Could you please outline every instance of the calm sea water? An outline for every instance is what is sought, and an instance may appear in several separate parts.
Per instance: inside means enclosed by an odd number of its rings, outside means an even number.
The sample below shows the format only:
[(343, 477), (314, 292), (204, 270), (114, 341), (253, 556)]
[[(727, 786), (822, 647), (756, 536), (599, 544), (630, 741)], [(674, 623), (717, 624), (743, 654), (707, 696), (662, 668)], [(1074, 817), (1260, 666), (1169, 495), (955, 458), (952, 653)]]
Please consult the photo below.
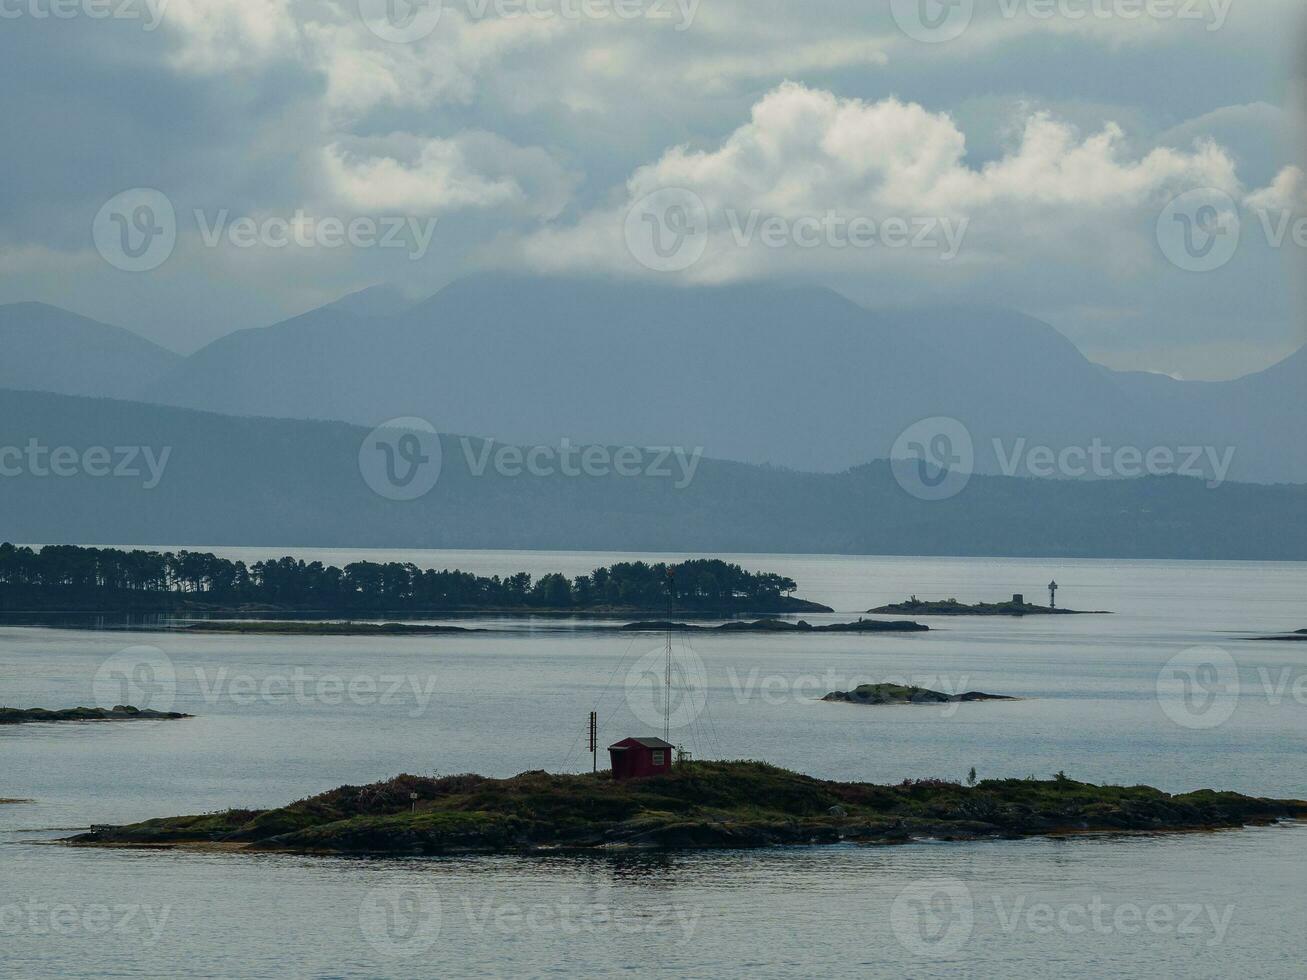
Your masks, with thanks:
[[(509, 775), (529, 769), (588, 770), (584, 733), (588, 711), (599, 711), (602, 741), (661, 732), (663, 640), (597, 631), (592, 622), (492, 620), (503, 632), (437, 638), (272, 638), (0, 627), (0, 703), (52, 707), (95, 702), (125, 683), (137, 699), (198, 715), (175, 724), (25, 726), (0, 730), (0, 796), (36, 801), (0, 807), (0, 976), (372, 977), (597, 974), (739, 977), (827, 974), (845, 976), (1301, 976), (1307, 826), (1182, 836), (577, 859), (349, 860), (72, 850), (43, 844), (66, 829), (237, 806), (273, 806), (345, 783), (370, 782), (399, 772)], [(882, 781), (921, 777), (1068, 775), (1086, 780), (1307, 798), (1307, 645), (1254, 643), (1246, 637), (1307, 627), (1307, 567), (1276, 564), (840, 558), (743, 556), (743, 565), (793, 575), (802, 595), (839, 609), (832, 622), (910, 594), (986, 601), (1021, 592), (1033, 599), (1056, 577), (1064, 606), (1115, 611), (1108, 617), (932, 620), (931, 634), (868, 636), (694, 636), (675, 639), (674, 741), (703, 758), (759, 758), (821, 776)], [(582, 572), (628, 555), (320, 551), (311, 556), (338, 564), (365, 557), (490, 572)], [(881, 679), (1020, 696), (1023, 701), (930, 708), (864, 709), (820, 702), (823, 693)], [(253, 561), (271, 551), (211, 549)]]

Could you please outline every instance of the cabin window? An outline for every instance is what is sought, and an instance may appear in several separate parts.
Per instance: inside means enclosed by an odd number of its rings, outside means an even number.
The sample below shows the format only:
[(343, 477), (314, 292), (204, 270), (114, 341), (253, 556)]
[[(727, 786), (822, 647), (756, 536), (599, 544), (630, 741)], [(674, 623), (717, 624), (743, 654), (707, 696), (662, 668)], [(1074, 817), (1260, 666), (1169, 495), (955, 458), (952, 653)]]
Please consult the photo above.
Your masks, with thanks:
[(655, 766), (663, 766), (665, 763), (665, 752), (662, 750), (655, 750), (652, 755), (652, 764)]

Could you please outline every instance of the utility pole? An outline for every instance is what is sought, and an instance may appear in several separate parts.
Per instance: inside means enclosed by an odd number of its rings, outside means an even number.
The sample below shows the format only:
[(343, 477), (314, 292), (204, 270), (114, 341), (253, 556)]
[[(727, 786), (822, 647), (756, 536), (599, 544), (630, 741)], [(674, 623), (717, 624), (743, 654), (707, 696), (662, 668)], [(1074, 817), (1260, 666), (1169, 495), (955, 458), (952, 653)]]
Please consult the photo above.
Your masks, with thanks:
[(591, 711), (589, 715), (589, 747), (592, 754), (592, 758), (593, 772), (597, 773), (597, 712)]
[(674, 568), (668, 568), (668, 627), (666, 633), (665, 699), (664, 726), (664, 741), (670, 742), (670, 722), (672, 671), (672, 625), (674, 602), (675, 572)]

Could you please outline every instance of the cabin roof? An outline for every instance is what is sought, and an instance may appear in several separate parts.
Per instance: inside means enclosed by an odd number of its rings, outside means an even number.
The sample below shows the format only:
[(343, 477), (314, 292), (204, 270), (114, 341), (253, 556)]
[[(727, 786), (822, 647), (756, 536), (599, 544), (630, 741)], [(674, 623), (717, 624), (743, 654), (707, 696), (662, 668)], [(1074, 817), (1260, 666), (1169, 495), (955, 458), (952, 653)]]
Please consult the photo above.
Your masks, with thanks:
[(632, 743), (651, 749), (674, 749), (673, 745), (662, 739), (654, 737), (653, 738), (634, 737), (623, 740), (609, 747), (611, 749), (621, 749), (627, 747)]

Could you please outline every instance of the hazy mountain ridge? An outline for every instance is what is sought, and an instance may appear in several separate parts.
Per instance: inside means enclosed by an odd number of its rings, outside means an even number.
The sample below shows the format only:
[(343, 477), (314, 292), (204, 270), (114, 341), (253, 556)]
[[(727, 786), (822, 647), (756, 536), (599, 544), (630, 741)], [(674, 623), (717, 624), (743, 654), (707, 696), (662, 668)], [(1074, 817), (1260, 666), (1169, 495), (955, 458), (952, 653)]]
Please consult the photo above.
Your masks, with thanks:
[(711, 457), (831, 473), (889, 455), (902, 430), (925, 417), (960, 419), (972, 434), (979, 472), (999, 473), (1019, 448), (1109, 447), (1210, 446), (1219, 454), (1234, 450), (1231, 478), (1251, 482), (1307, 482), (1307, 439), (1293, 421), (1307, 386), (1307, 349), (1258, 375), (1230, 382), (1205, 383), (1110, 371), (1093, 364), (1047, 323), (1010, 311), (985, 308), (869, 311), (826, 289), (753, 284), (689, 289), (642, 283), (484, 275), (456, 282), (414, 306), (393, 289), (377, 286), (273, 326), (232, 332), (129, 393), (107, 394), (234, 415), (341, 420), (370, 426), (395, 417), (422, 417), (442, 431), (469, 432), (519, 444), (598, 443), (700, 447)]
[(681, 553), (821, 553), (1307, 560), (1307, 487), (1265, 487), (1228, 484), (1214, 491), (1201, 482), (1176, 477), (1104, 482), (1039, 481), (977, 475), (955, 499), (932, 503), (913, 498), (897, 484), (887, 463), (869, 464), (840, 474), (820, 475), (704, 459), (687, 487), (660, 477), (509, 477), (489, 469), (480, 476), (467, 457), (480, 453), (480, 441), (445, 437), (441, 477), (431, 493), (412, 503), (389, 501), (370, 490), (359, 471), (359, 451), (368, 430), (342, 423), (231, 417), (144, 404), (0, 390), (0, 446), (25, 446), (32, 438), (49, 448), (148, 446), (154, 458), (167, 461), (156, 487), (146, 490), (147, 470), (135, 478), (17, 475), (0, 478), (0, 539), (53, 543), (112, 543), (302, 546), (644, 551)]
[(42, 303), (18, 303), (0, 306), (0, 387), (51, 391), (66, 394), (122, 398), (138, 397), (184, 358), (121, 327), (109, 325)]
[(1225, 384), (1181, 384), (1152, 389), (1098, 368), (1046, 323), (1009, 311), (982, 308), (871, 312), (826, 289), (751, 285), (686, 289), (646, 284), (483, 275), (455, 283), (400, 314), (361, 320), (335, 309), (317, 310), (270, 328), (233, 335), (186, 360), (148, 393), (147, 400), (222, 412), (346, 420), (368, 425), (404, 415), (426, 418), (439, 429), (470, 432), (523, 444), (589, 441), (702, 447), (709, 456), (831, 473), (889, 454), (901, 431), (922, 418), (941, 416), (962, 420), (973, 436), (980, 472), (1002, 473), (1002, 455), (1018, 445), (1139, 447), (1200, 445), (1235, 449), (1233, 477), (1258, 482), (1307, 481), (1307, 454), (1288, 451), (1297, 435), (1279, 411), (1295, 381), (1281, 372)]

